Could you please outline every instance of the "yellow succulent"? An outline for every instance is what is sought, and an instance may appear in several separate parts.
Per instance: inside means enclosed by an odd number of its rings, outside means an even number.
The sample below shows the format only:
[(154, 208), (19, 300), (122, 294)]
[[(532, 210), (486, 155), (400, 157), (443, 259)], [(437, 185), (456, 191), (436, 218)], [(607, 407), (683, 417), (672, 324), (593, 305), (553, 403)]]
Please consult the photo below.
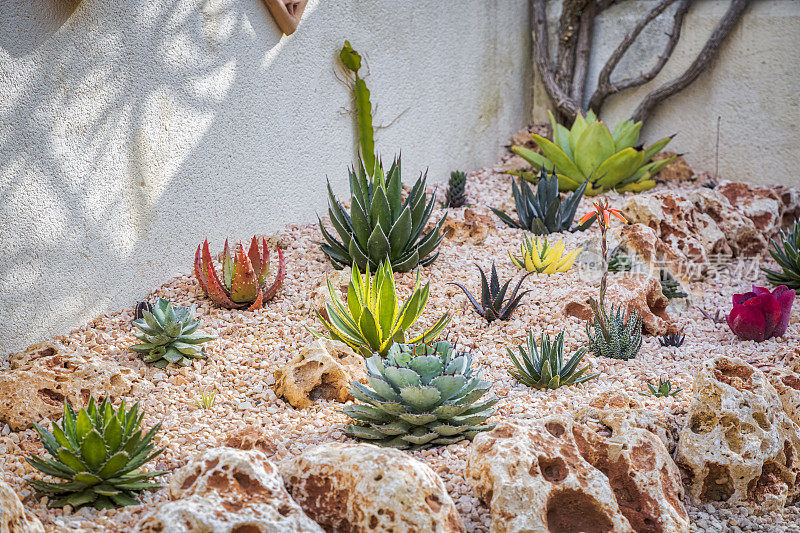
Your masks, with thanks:
[(583, 250), (581, 248), (571, 251), (565, 255), (564, 252), (565, 247), (561, 239), (555, 245), (551, 246), (545, 237), (541, 242), (536, 238), (526, 237), (521, 245), (521, 257), (517, 257), (509, 252), (512, 262), (517, 266), (530, 272), (535, 271), (539, 273), (551, 274), (555, 272), (565, 272), (569, 270), (573, 264), (576, 257)]

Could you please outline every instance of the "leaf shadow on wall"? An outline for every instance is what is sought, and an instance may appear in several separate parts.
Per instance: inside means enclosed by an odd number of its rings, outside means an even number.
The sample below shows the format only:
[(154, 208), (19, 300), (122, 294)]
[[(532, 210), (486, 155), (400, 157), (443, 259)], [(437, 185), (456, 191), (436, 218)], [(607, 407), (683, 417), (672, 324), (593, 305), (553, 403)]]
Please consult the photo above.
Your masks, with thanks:
[[(174, 273), (191, 264), (191, 255), (175, 254), (176, 242), (190, 250), (207, 222), (215, 227), (212, 237), (234, 229), (212, 219), (215, 212), (231, 212), (220, 205), (220, 195), (237, 192), (219, 184), (228, 159), (248, 159), (247, 152), (237, 152), (236, 136), (226, 142), (229, 154), (208, 137), (249, 123), (236, 101), (258, 91), (267, 61), (278, 57), (282, 34), (261, 1), (237, 2), (210, 0), (165, 2), (84, 0), (71, 12), (50, 19), (45, 13), (31, 19), (52, 21), (26, 30), (34, 34), (12, 44), (7, 28), (18, 16), (2, 17), (0, 29), (0, 115), (0, 177), (0, 303), (0, 354), (50, 336), (53, 329), (64, 331), (96, 316), (134, 286), (142, 295), (153, 288), (154, 273)], [(42, 7), (46, 0), (3, 0), (2, 12), (30, 1)], [(192, 221), (184, 216), (208, 209), (208, 219)], [(2, 83), (4, 76), (11, 76), (11, 83)], [(265, 161), (256, 159), (263, 172)]]

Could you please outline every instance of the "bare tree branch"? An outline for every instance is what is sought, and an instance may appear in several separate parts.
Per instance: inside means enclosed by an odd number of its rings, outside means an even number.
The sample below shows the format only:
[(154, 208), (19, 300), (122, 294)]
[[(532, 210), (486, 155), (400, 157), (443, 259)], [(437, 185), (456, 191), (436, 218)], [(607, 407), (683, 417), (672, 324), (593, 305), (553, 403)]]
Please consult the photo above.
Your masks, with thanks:
[(532, 0), (532, 21), (534, 42), (534, 53), (538, 70), (543, 82), (545, 89), (558, 111), (572, 121), (579, 110), (579, 106), (555, 80), (554, 71), (549, 54), (548, 45), (547, 22), (546, 8), (544, 0)]
[(564, 0), (560, 17), (554, 76), (556, 83), (566, 92), (572, 83), (574, 73), (575, 55), (582, 12), (590, 0)]
[(586, 79), (589, 68), (594, 20), (596, 15), (595, 8), (595, 4), (591, 3), (581, 12), (579, 31), (575, 55), (574, 73), (572, 78), (571, 97), (582, 108), (584, 95)]
[(643, 84), (653, 78), (664, 66), (678, 40), (683, 16), (687, 11), (690, 0), (682, 0), (675, 17), (675, 22), (667, 44), (665, 53), (661, 55), (653, 69), (637, 78), (631, 78), (615, 84), (611, 83), (610, 78), (620, 61), (627, 52), (646, 26), (673, 4), (677, 0), (661, 0), (658, 4), (641, 18), (634, 27), (623, 39), (608, 59), (598, 77), (598, 83), (589, 103), (589, 107), (597, 113), (608, 96), (624, 89)]
[(680, 76), (649, 93), (639, 105), (631, 118), (635, 121), (641, 121), (648, 117), (652, 110), (660, 103), (687, 87), (705, 70), (718, 53), (720, 45), (727, 37), (736, 25), (746, 10), (752, 0), (732, 0), (729, 8), (700, 52), (693, 62)]

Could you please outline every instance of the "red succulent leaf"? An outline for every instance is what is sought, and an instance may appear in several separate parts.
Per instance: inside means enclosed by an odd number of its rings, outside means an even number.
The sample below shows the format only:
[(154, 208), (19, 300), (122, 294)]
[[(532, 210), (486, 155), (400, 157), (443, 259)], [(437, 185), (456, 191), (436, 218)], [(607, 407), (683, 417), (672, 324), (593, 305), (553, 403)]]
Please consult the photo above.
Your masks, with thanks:
[[(194, 268), (194, 273), (205, 295), (208, 296), (208, 291), (206, 285), (207, 285), (205, 271), (204, 272), (201, 256), (201, 246), (203, 245), (198, 245), (197, 250), (195, 255)], [(205, 244), (207, 248), (208, 242), (206, 239)]]
[[(261, 278), (263, 269), (262, 258), (259, 248), (259, 244), (256, 236), (253, 236), (248, 252), (248, 255), (252, 265), (254, 271), (256, 275), (259, 279), (259, 285), (264, 282)], [(264, 246), (265, 252), (266, 250), (266, 246)]]
[(237, 304), (230, 299), (226, 291), (220, 284), (207, 246), (203, 250), (203, 259), (206, 271), (207, 287), (207, 294), (214, 304), (220, 307), (231, 308), (237, 307)]
[(256, 299), (246, 310), (247, 311), (253, 311), (262, 308), (263, 306), (264, 301), (263, 296), (263, 292), (259, 287), (258, 294), (258, 295)]
[[(285, 262), (282, 249), (277, 248), (279, 259), (278, 271), (275, 279), (268, 289), (264, 292), (264, 302), (268, 301), (273, 298), (282, 284), (285, 276)], [(265, 244), (265, 251), (266, 249), (266, 242)]]
[(765, 324), (765, 318), (762, 312), (756, 307), (743, 305), (736, 305), (727, 317), (727, 321), (730, 328), (741, 340), (752, 340), (760, 342), (764, 340)]
[(258, 296), (259, 292), (259, 288), (254, 270), (250, 260), (244, 252), (243, 244), (239, 243), (236, 248), (235, 265), (236, 274), (233, 279), (231, 287), (231, 299), (239, 305), (252, 303)]
[(781, 310), (781, 316), (773, 332), (773, 337), (780, 337), (784, 335), (788, 327), (790, 317), (793, 303), (796, 295), (796, 291), (788, 289), (788, 287), (782, 285), (777, 287), (773, 290), (772, 295), (776, 298)]

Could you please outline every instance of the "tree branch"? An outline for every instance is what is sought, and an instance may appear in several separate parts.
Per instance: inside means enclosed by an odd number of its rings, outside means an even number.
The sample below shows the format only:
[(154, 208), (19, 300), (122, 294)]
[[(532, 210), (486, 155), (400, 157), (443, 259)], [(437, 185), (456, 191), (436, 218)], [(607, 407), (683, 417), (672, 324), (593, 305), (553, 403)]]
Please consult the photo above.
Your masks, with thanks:
[[(683, 0), (676, 13), (676, 19), (665, 52), (651, 71), (636, 78), (630, 78), (621, 83), (614, 84), (610, 83), (610, 77), (620, 61), (647, 25), (677, 0), (661, 0), (658, 4), (641, 18), (634, 27), (623, 39), (618, 46), (610, 56), (599, 75), (597, 87), (590, 99), (589, 107), (598, 113), (607, 97), (626, 88), (635, 86), (637, 82), (641, 81), (640, 85), (648, 81), (658, 73), (666, 62), (679, 38), (681, 24), (690, 0)], [(622, 83), (629, 84), (623, 88)], [(681, 11), (682, 5), (686, 8)]]
[(531, 0), (531, 9), (534, 42), (534, 55), (538, 71), (542, 79), (546, 92), (553, 102), (557, 110), (571, 120), (573, 120), (580, 108), (576, 103), (555, 80), (553, 66), (549, 55), (548, 42), (546, 9), (544, 0)]
[(581, 108), (583, 105), (585, 86), (590, 60), (592, 38), (595, 16), (595, 4), (591, 3), (585, 8), (581, 14), (579, 25), (579, 31), (575, 55), (574, 73), (572, 78), (571, 97)]
[(582, 12), (590, 0), (563, 0), (560, 18), (556, 56), (555, 81), (563, 90), (568, 91), (574, 76), (575, 53), (582, 16)]
[(654, 108), (662, 102), (690, 85), (708, 66), (717, 54), (721, 45), (736, 25), (746, 10), (752, 0), (732, 0), (728, 9), (698, 55), (692, 63), (680, 76), (649, 93), (639, 105), (631, 118), (635, 121), (642, 121), (647, 118)]

